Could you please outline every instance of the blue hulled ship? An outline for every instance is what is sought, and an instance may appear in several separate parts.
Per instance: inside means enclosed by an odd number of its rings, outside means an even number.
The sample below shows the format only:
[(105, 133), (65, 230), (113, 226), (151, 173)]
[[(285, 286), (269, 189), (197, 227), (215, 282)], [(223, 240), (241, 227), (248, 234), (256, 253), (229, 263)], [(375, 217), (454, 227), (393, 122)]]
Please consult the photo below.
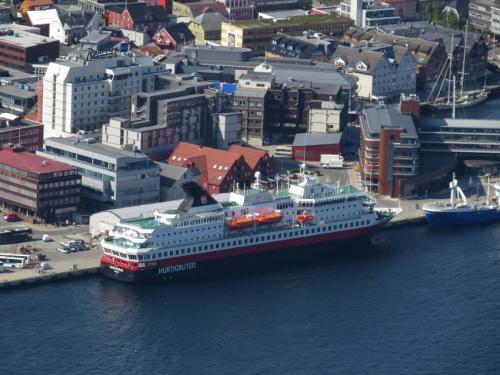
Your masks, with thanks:
[(494, 202), (490, 202), (489, 195), (489, 180), (488, 183), (488, 191), (486, 203), (474, 204), (469, 204), (465, 195), (459, 185), (454, 175), (450, 185), (450, 201), (447, 203), (436, 202), (424, 205), (423, 209), (427, 220), (430, 225), (437, 226), (465, 225), (470, 224), (490, 222), (500, 219), (500, 207), (499, 203), (500, 189), (500, 185), (495, 185), (495, 195)]

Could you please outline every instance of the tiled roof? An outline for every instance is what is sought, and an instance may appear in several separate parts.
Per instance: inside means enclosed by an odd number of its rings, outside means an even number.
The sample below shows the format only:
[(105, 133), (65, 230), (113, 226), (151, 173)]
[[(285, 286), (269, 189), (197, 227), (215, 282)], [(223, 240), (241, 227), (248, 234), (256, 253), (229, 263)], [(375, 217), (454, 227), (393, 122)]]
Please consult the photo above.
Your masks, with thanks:
[(234, 164), (240, 159), (241, 155), (237, 153), (197, 145), (184, 142), (179, 142), (169, 158), (167, 163), (184, 167), (191, 164), (196, 165), (207, 179), (210, 184), (219, 185), (230, 171)]
[(253, 170), (261, 160), (267, 155), (266, 151), (250, 147), (246, 147), (238, 145), (232, 145), (229, 147), (229, 151), (242, 155)]
[(0, 151), (0, 164), (5, 165), (25, 171), (36, 174), (51, 173), (71, 170), (75, 169), (73, 166), (63, 163), (45, 158), (26, 151), (14, 152), (11, 148), (6, 148)]

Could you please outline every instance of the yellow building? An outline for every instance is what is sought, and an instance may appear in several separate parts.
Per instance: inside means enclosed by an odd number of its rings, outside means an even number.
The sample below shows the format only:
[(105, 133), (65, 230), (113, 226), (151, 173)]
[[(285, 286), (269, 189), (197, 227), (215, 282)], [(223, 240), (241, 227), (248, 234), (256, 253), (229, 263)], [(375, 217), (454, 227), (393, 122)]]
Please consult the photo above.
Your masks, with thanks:
[(336, 15), (307, 15), (292, 17), (286, 20), (276, 22), (271, 19), (262, 19), (228, 22), (222, 22), (221, 31), (221, 45), (228, 47), (243, 47), (252, 49), (255, 54), (264, 55), (266, 47), (276, 33), (281, 32), (294, 36), (301, 35), (304, 31), (311, 30), (325, 34), (335, 34), (341, 35), (348, 29), (354, 25), (354, 21), (348, 18)]

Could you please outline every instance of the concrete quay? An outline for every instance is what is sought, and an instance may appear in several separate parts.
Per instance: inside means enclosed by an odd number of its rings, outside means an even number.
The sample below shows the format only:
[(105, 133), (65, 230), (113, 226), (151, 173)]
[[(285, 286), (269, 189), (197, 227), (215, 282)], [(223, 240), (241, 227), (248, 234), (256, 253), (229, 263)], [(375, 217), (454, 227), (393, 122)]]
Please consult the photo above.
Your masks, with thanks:
[[(0, 252), (5, 253), (10, 252), (14, 253), (19, 246), (29, 246), (36, 250), (33, 254), (43, 254), (48, 258), (42, 263), (47, 263), (49, 268), (44, 270), (38, 265), (32, 265), (23, 269), (9, 268), (5, 268), (4, 272), (0, 273), (0, 289), (2, 289), (25, 286), (31, 286), (43, 283), (74, 278), (97, 273), (99, 268), (99, 259), (102, 251), (96, 246), (88, 250), (66, 254), (56, 251), (60, 241), (76, 239), (82, 239), (88, 243), (90, 242), (90, 238), (87, 226), (69, 227), (58, 228), (56, 227), (48, 227), (37, 225), (31, 226), (33, 231), (33, 240), (28, 242), (15, 244), (0, 245)], [(52, 240), (48, 242), (43, 242), (41, 238), (43, 234), (49, 234)], [(17, 225), (8, 225), (11, 226), (24, 226), (24, 223), (17, 223)], [(4, 228), (7, 226), (3, 225), (0, 227)]]

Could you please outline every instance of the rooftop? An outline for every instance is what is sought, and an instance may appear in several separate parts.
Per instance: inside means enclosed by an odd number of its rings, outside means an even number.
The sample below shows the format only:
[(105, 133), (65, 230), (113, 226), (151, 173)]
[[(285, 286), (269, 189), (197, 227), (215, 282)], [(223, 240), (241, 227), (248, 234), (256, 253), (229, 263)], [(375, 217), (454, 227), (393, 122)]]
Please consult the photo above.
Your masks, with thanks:
[(18, 98), (25, 99), (33, 98), (37, 96), (37, 92), (34, 90), (26, 90), (13, 86), (7, 85), (3, 85), (5, 86), (0, 86), (0, 94), (5, 94), (14, 97)]
[(363, 112), (363, 116), (361, 116), (361, 124), (366, 134), (367, 133), (371, 136), (377, 136), (382, 128), (402, 129), (405, 135), (412, 138), (417, 138), (416, 128), (411, 115), (409, 114), (399, 112), (394, 105), (372, 105), (364, 108)]
[(233, 25), (239, 27), (244, 28), (267, 27), (278, 27), (293, 25), (303, 25), (328, 23), (332, 22), (341, 21), (351, 21), (350, 19), (339, 15), (331, 14), (333, 15), (309, 15), (297, 16), (281, 21), (276, 22), (272, 19), (260, 19), (244, 20), (236, 21), (232, 22)]
[(57, 42), (57, 40), (52, 38), (37, 34), (27, 30), (32, 30), (37, 28), (29, 27), (18, 27), (21, 25), (11, 24), (4, 24), (0, 26), (0, 30), (12, 30), (12, 35), (0, 35), (0, 40), (6, 43), (20, 46), (26, 48), (44, 44), (52, 42)]
[(46, 138), (45, 141), (51, 144), (58, 144), (64, 146), (69, 146), (72, 148), (95, 153), (97, 154), (104, 155), (108, 157), (117, 159), (126, 157), (129, 158), (135, 158), (139, 159), (148, 158), (146, 155), (140, 152), (134, 152), (121, 149), (101, 144), (102, 143), (90, 143), (83, 141), (87, 138), (94, 138), (91, 136), (81, 137), (58, 137)]
[(15, 151), (11, 148), (5, 148), (0, 151), (0, 164), (5, 165), (35, 174), (51, 173), (64, 171), (73, 170), (73, 166), (63, 163), (45, 158), (26, 151)]
[(341, 139), (342, 133), (297, 133), (294, 139), (293, 146), (308, 146), (330, 144), (339, 144)]
[(462, 119), (438, 118), (426, 119), (421, 120), (419, 125), (421, 130), (426, 130), (426, 128), (432, 129), (445, 128), (451, 128), (472, 129), (477, 128), (479, 129), (500, 130), (500, 120), (482, 119)]

